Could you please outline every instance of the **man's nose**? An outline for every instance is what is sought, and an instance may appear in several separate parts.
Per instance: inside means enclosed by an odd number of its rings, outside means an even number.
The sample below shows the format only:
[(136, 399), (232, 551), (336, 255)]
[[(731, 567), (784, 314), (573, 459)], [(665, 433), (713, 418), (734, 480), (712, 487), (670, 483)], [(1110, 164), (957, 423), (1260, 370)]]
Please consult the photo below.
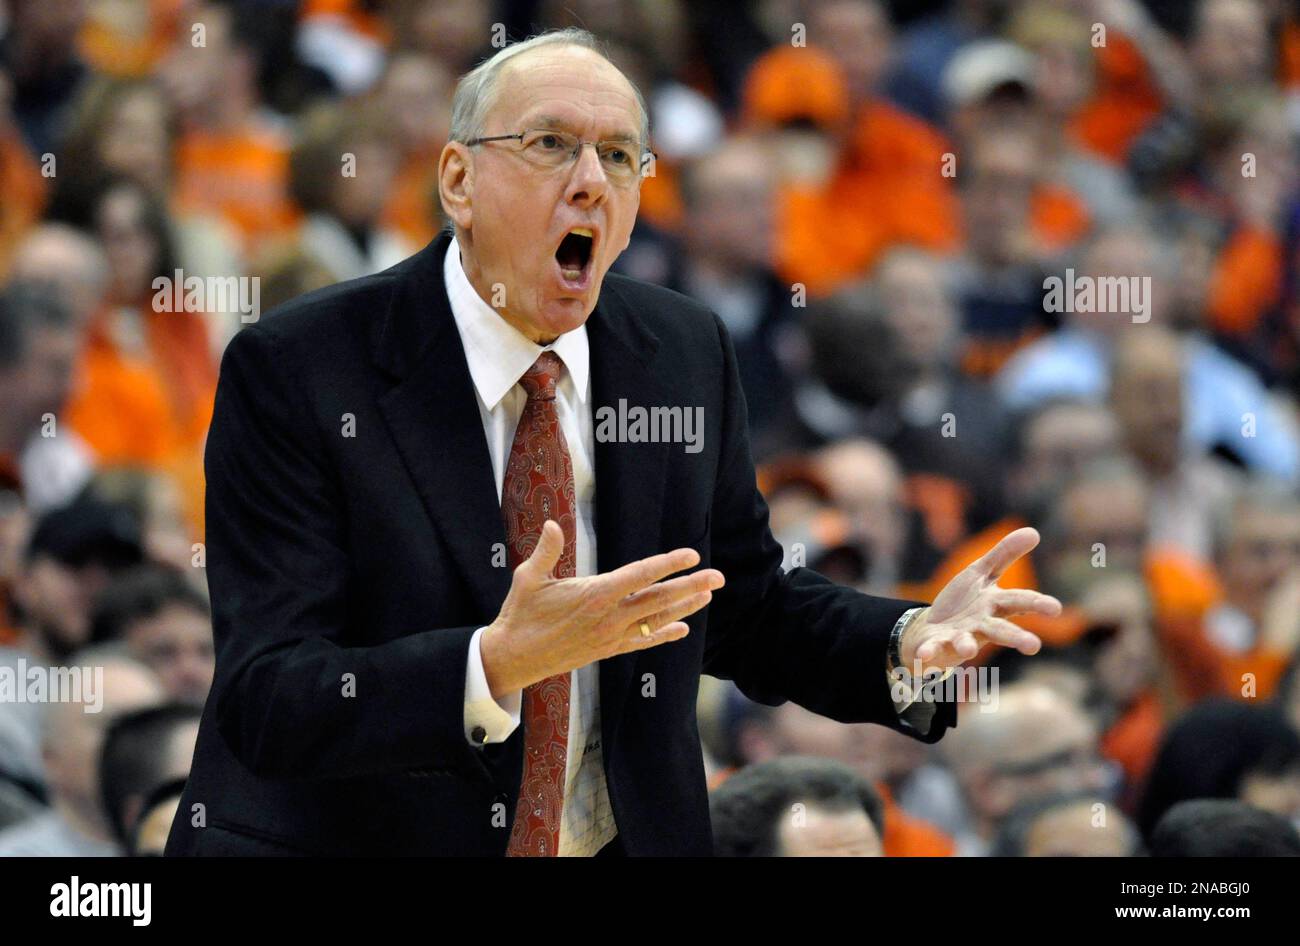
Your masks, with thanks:
[(585, 142), (579, 145), (579, 150), (573, 166), (566, 192), (566, 201), (590, 204), (597, 203), (605, 197), (609, 186), (609, 180), (602, 166), (595, 146)]

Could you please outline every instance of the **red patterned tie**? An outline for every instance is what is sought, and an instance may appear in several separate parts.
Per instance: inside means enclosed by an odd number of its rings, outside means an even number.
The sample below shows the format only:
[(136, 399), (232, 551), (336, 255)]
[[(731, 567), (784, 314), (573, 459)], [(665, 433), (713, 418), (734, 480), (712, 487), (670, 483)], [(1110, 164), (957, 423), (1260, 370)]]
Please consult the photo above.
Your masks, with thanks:
[[(546, 519), (555, 519), (564, 533), (564, 549), (554, 573), (559, 579), (576, 575), (576, 529), (573, 473), (569, 450), (555, 410), (556, 383), (564, 366), (557, 354), (546, 350), (520, 380), (528, 398), (515, 434), (504, 478), (502, 502), (510, 567), (514, 568), (533, 554)], [(523, 693), (524, 763), (521, 791), (507, 851), (507, 856), (555, 856), (558, 852), (565, 779), (570, 705), (570, 674), (555, 675), (525, 688)]]

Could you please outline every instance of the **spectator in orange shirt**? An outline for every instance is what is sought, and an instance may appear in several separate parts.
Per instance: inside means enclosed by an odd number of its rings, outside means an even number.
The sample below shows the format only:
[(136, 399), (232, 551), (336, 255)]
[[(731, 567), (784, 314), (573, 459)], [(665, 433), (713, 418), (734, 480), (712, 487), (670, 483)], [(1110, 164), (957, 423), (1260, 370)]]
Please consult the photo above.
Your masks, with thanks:
[(175, 286), (175, 263), (166, 211), (153, 194), (130, 181), (118, 179), (110, 181), (92, 204), (96, 227), (108, 255), (111, 278), (105, 307), (97, 314), (79, 371), (79, 382), (66, 411), (70, 425), (90, 444), (102, 463), (134, 463), (172, 474), (185, 492), (187, 509), (194, 524), (202, 523), (202, 448), (211, 414), (217, 374), (203, 313), (184, 310), (184, 286)]
[[(266, 238), (284, 233), (295, 222), (295, 213), (287, 197), (288, 141), (263, 113), (257, 84), (258, 52), (248, 32), (250, 25), (233, 6), (209, 1), (199, 4), (178, 34), (176, 42), (158, 72), (180, 116), (182, 128), (176, 151), (176, 196), (178, 207), (187, 212), (204, 211), (220, 216), (240, 233), (247, 254)], [(201, 34), (203, 45), (195, 45)]]
[(1272, 697), (1285, 669), (1294, 662), (1300, 641), (1300, 502), (1291, 490), (1269, 481), (1250, 484), (1217, 521), (1215, 559), (1222, 592), (1204, 614), (1201, 622), (1180, 622), (1176, 648), (1177, 662), (1187, 680), (1192, 698), (1215, 695), (1247, 699)]
[(789, 281), (803, 283), (812, 295), (824, 295), (867, 272), (884, 249), (896, 241), (947, 251), (956, 245), (958, 209), (949, 179), (942, 175), (944, 156), (952, 150), (940, 131), (890, 105), (878, 91), (889, 61), (893, 34), (880, 4), (866, 0), (838, 0), (815, 7), (809, 23), (809, 48), (776, 47), (758, 59), (745, 82), (743, 122), (757, 128), (781, 128), (787, 154), (778, 231), (778, 268)]

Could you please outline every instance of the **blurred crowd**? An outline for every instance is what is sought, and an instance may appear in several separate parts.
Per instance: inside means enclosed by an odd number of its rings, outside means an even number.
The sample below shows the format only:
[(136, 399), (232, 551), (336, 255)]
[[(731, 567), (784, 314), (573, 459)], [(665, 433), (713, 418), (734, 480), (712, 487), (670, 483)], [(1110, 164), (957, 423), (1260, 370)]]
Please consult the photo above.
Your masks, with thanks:
[[(0, 667), (102, 667), (103, 711), (0, 699), (0, 855), (158, 853), (183, 783), (214, 661), (203, 567), (203, 449), (223, 347), (250, 315), (231, 305), (176, 306), (178, 275), (257, 280), (260, 313), (311, 289), (384, 269), (424, 246), (443, 225), (435, 180), (456, 78), (504, 42), (571, 24), (592, 30), (648, 100), (654, 159), (631, 244), (614, 268), (701, 299), (723, 319), (737, 348), (759, 477), (789, 567), (808, 566), (868, 592), (925, 601), (1012, 528), (1036, 526), (1043, 543), (1005, 574), (1004, 584), (1047, 591), (1066, 605), (1059, 618), (1023, 620), (1047, 645), (1033, 659), (988, 648), (975, 661), (997, 683), (996, 707), (964, 703), (957, 728), (932, 747), (877, 726), (837, 724), (793, 706), (759, 706), (726, 682), (705, 679), (699, 709), (720, 854), (1014, 855), (1300, 852), (1300, 162), (1300, 4), (1290, 0), (761, 0), (731, 3), (620, 0), (0, 0)], [(1132, 286), (1120, 305), (1087, 304), (1073, 286)]]

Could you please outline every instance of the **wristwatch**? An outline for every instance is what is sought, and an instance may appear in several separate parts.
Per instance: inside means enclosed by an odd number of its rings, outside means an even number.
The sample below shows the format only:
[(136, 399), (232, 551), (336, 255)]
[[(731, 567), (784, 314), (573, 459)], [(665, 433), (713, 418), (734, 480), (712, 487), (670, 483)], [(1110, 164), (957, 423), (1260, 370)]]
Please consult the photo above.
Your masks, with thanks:
[(891, 632), (888, 644), (887, 656), (888, 662), (888, 671), (892, 673), (896, 669), (902, 665), (901, 650), (901, 640), (904, 632), (913, 619), (925, 606), (909, 608), (898, 618)]

